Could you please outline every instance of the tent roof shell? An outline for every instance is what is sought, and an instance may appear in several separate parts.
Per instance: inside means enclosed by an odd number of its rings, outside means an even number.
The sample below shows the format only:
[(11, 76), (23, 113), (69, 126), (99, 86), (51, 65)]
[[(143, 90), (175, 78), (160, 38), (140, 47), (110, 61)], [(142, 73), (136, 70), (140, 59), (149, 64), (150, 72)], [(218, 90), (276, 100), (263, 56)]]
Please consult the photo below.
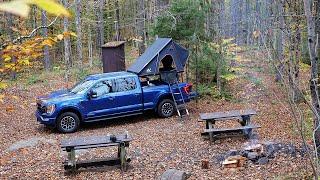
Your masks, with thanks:
[(159, 64), (164, 57), (168, 55), (170, 55), (172, 58), (176, 67), (178, 72), (182, 72), (184, 69), (185, 63), (188, 58), (189, 54), (187, 50), (176, 43), (170, 38), (158, 38), (152, 45), (148, 47), (144, 53), (139, 57), (136, 60), (128, 69), (129, 72), (132, 72), (137, 74), (140, 76), (154, 75), (159, 74)]

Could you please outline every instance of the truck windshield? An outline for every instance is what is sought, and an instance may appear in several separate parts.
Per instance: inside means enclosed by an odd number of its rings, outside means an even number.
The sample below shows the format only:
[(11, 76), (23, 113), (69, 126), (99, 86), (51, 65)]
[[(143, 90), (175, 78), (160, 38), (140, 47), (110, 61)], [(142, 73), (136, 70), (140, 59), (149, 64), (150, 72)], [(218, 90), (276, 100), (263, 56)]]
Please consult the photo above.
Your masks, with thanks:
[(71, 87), (70, 92), (77, 94), (82, 94), (86, 92), (96, 81), (97, 83), (97, 80), (85, 80), (77, 84), (72, 88)]

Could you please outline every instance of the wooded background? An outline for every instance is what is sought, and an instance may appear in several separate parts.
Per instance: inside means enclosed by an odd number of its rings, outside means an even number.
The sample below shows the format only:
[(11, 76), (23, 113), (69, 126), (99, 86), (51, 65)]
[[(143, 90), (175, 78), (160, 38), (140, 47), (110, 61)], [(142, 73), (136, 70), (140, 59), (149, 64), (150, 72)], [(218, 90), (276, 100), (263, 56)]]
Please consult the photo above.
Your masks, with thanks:
[[(135, 59), (134, 55), (141, 55), (149, 44), (157, 37), (170, 37), (177, 41), (190, 50), (190, 55), (185, 74), (186, 80), (197, 84), (197, 89), (201, 95), (220, 96), (228, 96), (223, 84), (235, 78), (232, 65), (237, 52), (248, 48), (260, 50), (266, 53), (274, 72), (275, 80), (283, 85), (288, 93), (288, 99), (292, 106), (292, 110), (301, 134), (301, 138), (305, 140), (303, 125), (304, 118), (299, 115), (299, 109), (295, 104), (303, 102), (309, 106), (314, 116), (314, 139), (315, 143), (314, 152), (310, 152), (310, 159), (315, 175), (317, 167), (317, 154), (320, 138), (319, 126), (320, 112), (318, 90), (318, 57), (320, 25), (320, 2), (316, 0), (147, 0), (91, 0), (87, 1), (79, 0), (61, 0), (60, 2), (73, 15), (69, 17), (57, 17), (47, 14), (44, 10), (32, 5), (28, 18), (21, 18), (8, 13), (0, 13), (0, 63), (1, 81), (7, 81), (26, 71), (51, 71), (58, 69), (66, 71), (66, 80), (70, 69), (75, 68), (82, 70), (96, 66), (101, 68), (101, 46), (107, 42), (121, 40), (126, 41), (126, 60), (128, 64)], [(300, 86), (301, 68), (305, 65), (310, 65), (310, 88), (306, 92), (301, 90)], [(3, 83), (0, 88), (6, 88)]]

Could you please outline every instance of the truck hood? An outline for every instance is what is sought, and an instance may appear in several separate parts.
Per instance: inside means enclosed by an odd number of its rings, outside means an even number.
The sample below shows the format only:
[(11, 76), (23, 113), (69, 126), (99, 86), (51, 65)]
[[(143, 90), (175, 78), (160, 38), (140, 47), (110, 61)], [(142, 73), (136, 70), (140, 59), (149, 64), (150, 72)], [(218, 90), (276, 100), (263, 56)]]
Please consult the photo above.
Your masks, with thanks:
[(42, 96), (39, 96), (37, 99), (37, 103), (44, 105), (45, 104), (53, 104), (57, 102), (61, 102), (68, 101), (81, 98), (84, 95), (79, 94), (75, 94), (70, 92), (71, 91), (65, 90), (60, 90), (52, 92), (50, 94)]

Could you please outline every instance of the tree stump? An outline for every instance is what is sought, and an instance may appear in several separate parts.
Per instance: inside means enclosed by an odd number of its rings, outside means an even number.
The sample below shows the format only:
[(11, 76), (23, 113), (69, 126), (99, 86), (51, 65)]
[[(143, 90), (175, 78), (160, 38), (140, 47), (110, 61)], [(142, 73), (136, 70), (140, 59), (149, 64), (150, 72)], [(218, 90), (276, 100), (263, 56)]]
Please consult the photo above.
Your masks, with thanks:
[(201, 161), (201, 168), (204, 169), (209, 169), (209, 160), (205, 159)]

